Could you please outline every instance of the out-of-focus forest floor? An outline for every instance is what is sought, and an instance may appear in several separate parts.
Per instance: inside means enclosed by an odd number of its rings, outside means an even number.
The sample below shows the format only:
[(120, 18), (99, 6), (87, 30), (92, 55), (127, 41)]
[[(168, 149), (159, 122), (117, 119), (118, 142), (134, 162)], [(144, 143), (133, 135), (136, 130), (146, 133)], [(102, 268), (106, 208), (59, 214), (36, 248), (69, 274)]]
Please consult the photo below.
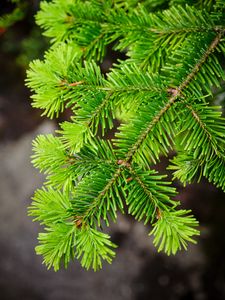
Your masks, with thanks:
[[(198, 244), (190, 246), (188, 252), (184, 251), (175, 256), (168, 257), (163, 254), (158, 254), (152, 245), (152, 239), (148, 236), (149, 228), (127, 216), (119, 215), (117, 224), (113, 224), (109, 231), (114, 242), (118, 243), (117, 255), (112, 265), (104, 264), (102, 271), (96, 272), (83, 270), (77, 261), (72, 262), (67, 270), (62, 269), (56, 273), (42, 265), (42, 258), (35, 255), (34, 248), (37, 243), (37, 237), (40, 227), (27, 216), (27, 208), (30, 204), (33, 191), (42, 184), (43, 178), (32, 166), (30, 162), (32, 140), (37, 134), (53, 132), (57, 124), (40, 116), (40, 111), (32, 109), (29, 92), (24, 85), (26, 64), (33, 53), (31, 47), (24, 58), (22, 43), (25, 38), (29, 38), (36, 29), (28, 27), (35, 20), (28, 14), (28, 18), (17, 23), (0, 35), (0, 157), (1, 161), (0, 176), (0, 300), (68, 300), (72, 299), (89, 300), (145, 300), (150, 299), (159, 300), (163, 299), (172, 300), (225, 300), (225, 196), (222, 191), (205, 182), (188, 186), (184, 189), (175, 183), (180, 191), (179, 199), (184, 207), (191, 208), (200, 222), (201, 235), (198, 240)], [(35, 40), (41, 57), (46, 42), (39, 41), (35, 32)], [(31, 9), (36, 9), (36, 3)]]

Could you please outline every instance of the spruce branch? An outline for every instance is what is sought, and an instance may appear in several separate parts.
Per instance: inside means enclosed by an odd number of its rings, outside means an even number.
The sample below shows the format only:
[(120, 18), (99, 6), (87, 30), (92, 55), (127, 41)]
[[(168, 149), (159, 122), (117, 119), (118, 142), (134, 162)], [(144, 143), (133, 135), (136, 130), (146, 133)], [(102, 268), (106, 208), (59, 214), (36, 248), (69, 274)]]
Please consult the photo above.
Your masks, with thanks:
[[(174, 197), (176, 193), (174, 188), (169, 187), (170, 182), (162, 181), (166, 176), (159, 175), (156, 171), (152, 170), (145, 171), (145, 170), (138, 168), (134, 169), (132, 166), (128, 165), (129, 174), (131, 179), (127, 188), (129, 190), (126, 201), (129, 209), (128, 212), (135, 216), (135, 218), (139, 221), (145, 217), (145, 221), (144, 224), (147, 224), (149, 221), (154, 222), (155, 218), (163, 211), (168, 209), (167, 205), (174, 208), (179, 205), (178, 201), (171, 200), (171, 197)], [(142, 191), (140, 194), (140, 186)]]
[(170, 213), (166, 212), (160, 213), (159, 219), (154, 225), (154, 227), (150, 234), (154, 235), (155, 237), (153, 242), (155, 246), (159, 246), (158, 251), (164, 250), (167, 254), (176, 254), (177, 250), (182, 248), (187, 249), (187, 242), (197, 243), (192, 237), (194, 235), (198, 235), (199, 233), (194, 227), (198, 225), (198, 223), (192, 215), (187, 215), (192, 211), (181, 210), (170, 212)]
[[(122, 7), (115, 3), (111, 2), (102, 3), (102, 1), (86, 1), (82, 3), (76, 0), (76, 10), (70, 1), (66, 1), (62, 4), (60, 0), (51, 3), (41, 2), (41, 10), (37, 16), (37, 23), (45, 29), (45, 35), (51, 37), (53, 42), (69, 40), (73, 39), (80, 47), (83, 53), (84, 59), (89, 59), (94, 58), (101, 61), (105, 53), (105, 49), (108, 44), (117, 41), (116, 49), (123, 50), (130, 48), (128, 55), (136, 61), (142, 61), (142, 67), (149, 63), (149, 59), (157, 53), (163, 54), (173, 47), (178, 47), (184, 40), (187, 35), (198, 32), (213, 32), (219, 28), (224, 29), (225, 25), (220, 27), (218, 20), (222, 20), (222, 15), (218, 9), (216, 18), (203, 9), (199, 10), (191, 6), (173, 6), (164, 12), (160, 12), (153, 14), (148, 12), (143, 4), (135, 5), (136, 7), (132, 10), (126, 7)], [(144, 51), (139, 51), (141, 47), (146, 50), (142, 56), (139, 55)], [(156, 67), (161, 65), (156, 63)]]
[[(216, 112), (216, 109), (220, 109), (215, 107), (215, 112), (211, 111), (211, 113), (209, 107), (205, 107), (205, 105), (199, 105), (199, 109), (202, 106), (203, 110), (199, 111), (189, 104), (185, 106), (190, 110), (193, 117), (200, 127), (203, 134), (203, 139), (199, 135), (199, 131), (193, 134), (188, 137), (190, 141), (194, 140), (197, 142), (194, 147), (195, 148), (202, 147), (202, 155), (208, 153), (208, 160), (213, 153), (217, 156), (222, 157), (223, 155), (224, 142), (225, 132), (223, 132), (223, 126), (224, 120), (221, 116), (220, 111)], [(186, 151), (191, 143), (187, 143), (187, 138), (186, 143), (185, 149)], [(194, 126), (190, 126), (190, 123), (188, 123), (190, 127), (185, 129), (193, 129), (194, 131)], [(210, 152), (207, 148), (207, 144), (212, 149)], [(210, 118), (206, 118), (207, 112)], [(204, 117), (199, 114), (204, 113)]]
[[(62, 260), (67, 264), (70, 259), (76, 257), (81, 259), (81, 263), (84, 267), (96, 270), (102, 266), (102, 260), (110, 261), (115, 256), (112, 250), (115, 246), (101, 230), (104, 224), (109, 226), (111, 220), (116, 221), (118, 210), (124, 213), (124, 204), (128, 205), (128, 212), (138, 220), (153, 226), (154, 243), (159, 251), (163, 250), (168, 254), (174, 254), (182, 248), (187, 249), (187, 242), (195, 242), (194, 237), (200, 233), (196, 228), (198, 223), (189, 210), (178, 209), (179, 201), (175, 200), (176, 191), (166, 177), (153, 170), (151, 165), (160, 161), (161, 155), (168, 155), (169, 151), (175, 148), (178, 152), (170, 167), (174, 172), (174, 177), (185, 183), (204, 176), (224, 189), (225, 185), (224, 150), (224, 120), (221, 116), (220, 108), (210, 107), (207, 102), (213, 95), (212, 87), (220, 88), (222, 80), (225, 80), (224, 69), (220, 56), (225, 53), (224, 40), (225, 27), (224, 20), (224, 7), (219, 0), (215, 5), (197, 2), (187, 6), (182, 0), (180, 5), (175, 6), (176, 0), (168, 1), (170, 8), (164, 11), (160, 5), (166, 1), (143, 1), (143, 5), (135, 1), (100, 1), (70, 1), (55, 0), (51, 3), (42, 2), (41, 10), (37, 17), (38, 23), (46, 30), (45, 34), (52, 38), (54, 44), (51, 50), (47, 53), (43, 62), (35, 61), (28, 72), (27, 85), (36, 93), (33, 97), (34, 106), (41, 108), (48, 117), (56, 116), (66, 108), (71, 108), (73, 115), (70, 120), (62, 123), (56, 137), (52, 135), (38, 137), (34, 143), (33, 164), (47, 174), (46, 187), (36, 192), (29, 213), (37, 220), (46, 226), (46, 232), (39, 236), (40, 243), (36, 253), (44, 255), (44, 262), (57, 270)], [(114, 43), (114, 49), (127, 52), (127, 59), (114, 65), (108, 74), (104, 77), (95, 61), (101, 61), (109, 44)], [(102, 135), (115, 126), (113, 122), (118, 116), (121, 121), (112, 143), (96, 136), (101, 128)], [(159, 10), (154, 13), (147, 8), (151, 8)]]
[(125, 160), (128, 162), (134, 157), (145, 140), (146, 138), (153, 129), (160, 121), (165, 114), (174, 104), (182, 96), (183, 91), (187, 88), (189, 84), (195, 77), (199, 71), (201, 67), (205, 62), (209, 56), (215, 49), (217, 46), (223, 35), (222, 33), (218, 33), (217, 35), (208, 47), (206, 51), (203, 54), (201, 58), (195, 65), (192, 69), (191, 71), (183, 81), (178, 87), (173, 88), (173, 94), (168, 100), (165, 104), (157, 113), (153, 118), (140, 133), (137, 139), (133, 145), (130, 148), (126, 156)]
[(80, 181), (75, 190), (74, 197), (72, 200), (74, 210), (76, 215), (82, 217), (84, 224), (89, 224), (90, 226), (101, 225), (103, 219), (108, 226), (109, 224), (109, 218), (115, 221), (117, 216), (116, 212), (118, 208), (123, 212), (123, 204), (121, 195), (117, 192), (117, 185), (121, 186), (121, 182), (119, 177), (120, 173), (119, 169), (115, 172), (113, 172), (108, 169), (103, 169), (104, 173), (101, 171), (93, 171), (91, 174), (84, 177), (82, 181)]
[(184, 185), (193, 181), (195, 177), (199, 181), (203, 175), (223, 190), (225, 186), (224, 174), (225, 160), (225, 150), (224, 140), (225, 136), (224, 123), (224, 118), (221, 117), (221, 111), (219, 111), (219, 107), (209, 107), (205, 104), (185, 104), (185, 106), (189, 111), (182, 119), (178, 133), (179, 143), (180, 147), (178, 156), (173, 159), (169, 168), (174, 171), (174, 178), (178, 178)]
[[(202, 57), (193, 68), (192, 71), (176, 90), (176, 92), (174, 96), (170, 97), (168, 103), (161, 109), (159, 113), (153, 120), (147, 128), (147, 130), (143, 133), (140, 136), (137, 141), (131, 149), (127, 154), (124, 161), (122, 165), (126, 167), (129, 166), (130, 163), (133, 158), (135, 153), (145, 139), (146, 137), (152, 129), (154, 125), (158, 122), (163, 115), (175, 102), (182, 93), (183, 89), (185, 89), (198, 72), (201, 66), (206, 60), (210, 54), (218, 44), (220, 39), (222, 35), (220, 34), (212, 41), (207, 50)], [(105, 194), (112, 185), (121, 172), (119, 168), (111, 178), (106, 185), (99, 194), (99, 195), (105, 195)], [(100, 196), (97, 197), (98, 200)]]

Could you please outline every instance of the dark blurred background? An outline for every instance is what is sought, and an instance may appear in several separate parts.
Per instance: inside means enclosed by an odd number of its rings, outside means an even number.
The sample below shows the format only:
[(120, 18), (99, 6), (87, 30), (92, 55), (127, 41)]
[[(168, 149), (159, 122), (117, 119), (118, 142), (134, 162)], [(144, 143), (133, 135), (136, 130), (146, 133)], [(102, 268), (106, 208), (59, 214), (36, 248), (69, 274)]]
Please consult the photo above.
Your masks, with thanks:
[[(41, 34), (40, 30), (35, 24), (34, 15), (38, 8), (39, 1), (0, 1), (0, 156), (1, 160), (0, 171), (0, 300), (68, 300), (72, 299), (87, 300), (143, 300), (147, 299), (188, 300), (220, 300), (225, 299), (225, 194), (206, 182), (189, 186), (184, 189), (176, 183), (180, 192), (179, 199), (184, 207), (191, 208), (201, 224), (201, 234), (197, 245), (191, 245), (188, 252), (184, 251), (175, 256), (168, 257), (162, 254), (158, 254), (152, 245), (152, 239), (148, 236), (149, 228), (127, 216), (119, 215), (118, 223), (112, 226), (110, 230), (113, 241), (118, 244), (117, 255), (112, 265), (105, 264), (101, 271), (97, 272), (83, 270), (77, 261), (72, 262), (67, 270), (63, 269), (56, 273), (42, 265), (42, 258), (36, 255), (34, 251), (37, 235), (40, 229), (38, 224), (32, 222), (31, 218), (27, 217), (27, 207), (30, 203), (33, 191), (42, 184), (43, 178), (31, 165), (30, 160), (32, 139), (39, 133), (53, 132), (56, 127), (56, 123), (43, 118), (40, 111), (31, 108), (30, 93), (24, 86), (24, 82), (29, 61), (35, 58), (42, 58), (44, 51), (48, 46), (48, 42)], [(110, 66), (110, 54), (105, 63)]]

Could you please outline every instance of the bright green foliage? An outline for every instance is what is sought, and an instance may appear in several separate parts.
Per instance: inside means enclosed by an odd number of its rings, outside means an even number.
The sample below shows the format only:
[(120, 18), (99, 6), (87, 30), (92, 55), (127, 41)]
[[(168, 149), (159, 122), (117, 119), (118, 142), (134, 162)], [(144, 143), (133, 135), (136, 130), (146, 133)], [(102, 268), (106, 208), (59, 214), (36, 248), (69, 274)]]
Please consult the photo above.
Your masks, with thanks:
[(160, 217), (158, 221), (153, 225), (153, 229), (151, 232), (155, 237), (153, 242), (155, 246), (159, 247), (158, 251), (164, 250), (168, 254), (175, 254), (179, 250), (183, 248), (186, 249), (187, 247), (187, 242), (194, 242), (193, 238), (190, 238), (194, 235), (198, 235), (198, 231), (192, 227), (198, 225), (198, 221), (194, 220), (192, 215), (186, 215), (192, 211), (180, 210), (179, 211), (169, 212), (165, 211)]
[(59, 192), (52, 189), (47, 190), (43, 189), (41, 190), (37, 190), (34, 196), (34, 200), (30, 209), (30, 215), (36, 216), (36, 220), (40, 221), (42, 225), (43, 224), (47, 225), (56, 224), (64, 221), (72, 217), (72, 206), (68, 195)]
[(170, 166), (170, 169), (175, 170), (174, 177), (179, 179), (184, 183), (190, 183), (197, 177), (198, 182), (203, 175), (217, 186), (218, 186), (225, 190), (225, 170), (224, 166), (225, 162), (225, 155), (224, 151), (225, 147), (225, 132), (224, 127), (225, 119), (221, 117), (220, 107), (210, 107), (206, 104), (195, 104), (183, 103), (184, 107), (183, 112), (184, 114), (180, 120), (180, 130), (177, 134), (177, 138), (183, 151), (176, 156), (173, 160), (173, 165)]
[(41, 233), (38, 238), (41, 244), (36, 247), (36, 253), (44, 255), (44, 262), (49, 268), (53, 265), (55, 272), (60, 268), (61, 260), (63, 260), (66, 268), (70, 260), (76, 256), (77, 258), (81, 258), (81, 265), (87, 269), (91, 267), (96, 270), (102, 267), (102, 259), (110, 263), (115, 255), (115, 252), (111, 249), (117, 247), (109, 240), (109, 236), (92, 228), (84, 228), (77, 230), (73, 223), (66, 224), (60, 222), (57, 224), (53, 224), (47, 228), (45, 233)]
[[(60, 124), (56, 134), (38, 136), (34, 142), (33, 164), (47, 175), (45, 187), (36, 191), (28, 213), (45, 226), (45, 233), (40, 233), (37, 253), (43, 255), (45, 264), (58, 270), (63, 260), (66, 267), (70, 259), (79, 258), (83, 267), (96, 270), (102, 267), (102, 260), (111, 261), (115, 254), (112, 249), (116, 247), (102, 231), (112, 221), (116, 221), (118, 211), (122, 213), (126, 210), (138, 220), (153, 226), (154, 245), (168, 254), (174, 254), (179, 250), (186, 249), (188, 241), (194, 243), (199, 232), (196, 228), (198, 222), (189, 210), (179, 209), (180, 202), (176, 200), (176, 191), (167, 177), (154, 170), (154, 164), (160, 161), (162, 157), (176, 152), (169, 167), (175, 177), (184, 185), (204, 177), (225, 191), (225, 124), (221, 106), (214, 106), (214, 94), (218, 92), (221, 96), (224, 91), (225, 17), (225, 2), (209, 0), (193, 1), (171, 0), (138, 1), (134, 0), (101, 1), (55, 0), (51, 2), (41, 1), (41, 11), (37, 14), (37, 22), (44, 30), (44, 34), (51, 38), (52, 44), (43, 61), (37, 60), (31, 63), (27, 76), (27, 85), (33, 92), (33, 106), (42, 109), (44, 114), (51, 118), (68, 108), (72, 113), (71, 119)], [(110, 47), (126, 53), (127, 59), (115, 63), (107, 74), (102, 74), (99, 64)], [(107, 141), (108, 131), (113, 128), (116, 132), (112, 139)], [(116, 118), (121, 123), (116, 127)]]
[(131, 169), (131, 174), (134, 179), (129, 184), (127, 188), (129, 190), (126, 201), (129, 209), (129, 213), (135, 216), (138, 221), (145, 219), (145, 225), (149, 222), (153, 222), (155, 218), (155, 214), (162, 210), (163, 211), (171, 208), (171, 207), (175, 208), (180, 203), (171, 199), (172, 196), (173, 198), (176, 194), (175, 188), (171, 187), (169, 182), (164, 181), (165, 175), (159, 175), (156, 171), (152, 170), (147, 171), (137, 167), (136, 166), (135, 171)]
[[(30, 68), (28, 72), (28, 77), (30, 78), (29, 83), (30, 89), (37, 92), (32, 96), (33, 100), (33, 106), (39, 108), (43, 109), (45, 114), (50, 117), (57, 115), (64, 110), (64, 103), (66, 98), (67, 102), (72, 96), (71, 90), (67, 86), (74, 80), (73, 76), (74, 72), (72, 71), (73, 67), (73, 62), (78, 59), (80, 55), (79, 50), (74, 47), (63, 44), (61, 44), (48, 52), (45, 56), (45, 61), (36, 60), (31, 63)], [(43, 82), (43, 77), (45, 79)]]
[(49, 267), (53, 266), (56, 272), (60, 267), (61, 260), (63, 259), (66, 267), (71, 259), (75, 257), (74, 248), (75, 228), (72, 224), (68, 224), (62, 223), (60, 224), (53, 224), (46, 228), (46, 232), (40, 233), (38, 239), (40, 243), (36, 248), (36, 253), (44, 255), (44, 263)]
[(115, 252), (111, 249), (117, 246), (111, 242), (108, 235), (96, 230), (92, 228), (84, 228), (79, 231), (77, 241), (75, 245), (77, 250), (76, 254), (77, 258), (81, 258), (81, 265), (87, 269), (92, 268), (96, 271), (97, 269), (102, 268), (102, 260), (106, 260), (109, 263), (111, 263), (112, 259), (115, 255)]

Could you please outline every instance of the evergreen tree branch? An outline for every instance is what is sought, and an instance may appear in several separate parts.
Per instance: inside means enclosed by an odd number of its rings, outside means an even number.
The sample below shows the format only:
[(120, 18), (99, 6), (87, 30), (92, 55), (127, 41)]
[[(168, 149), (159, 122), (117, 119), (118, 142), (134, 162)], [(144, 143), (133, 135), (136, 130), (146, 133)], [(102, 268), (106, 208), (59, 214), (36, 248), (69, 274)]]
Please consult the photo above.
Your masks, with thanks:
[(80, 232), (77, 239), (76, 244), (76, 257), (81, 260), (81, 265), (87, 269), (91, 267), (96, 271), (102, 268), (102, 260), (104, 260), (111, 264), (113, 258), (115, 257), (115, 252), (112, 250), (117, 247), (116, 245), (109, 240), (109, 235), (103, 233), (92, 228), (83, 227)]
[(215, 38), (209, 46), (208, 48), (200, 60), (194, 67), (192, 70), (192, 71), (182, 83), (176, 90), (179, 97), (180, 95), (181, 97), (182, 89), (183, 91), (194, 78), (199, 71), (201, 67), (206, 61), (207, 59), (210, 55), (215, 49), (218, 45), (225, 32), (225, 30), (221, 30), (223, 31), (219, 31)]
[[(100, 192), (96, 198), (93, 203), (88, 209), (85, 213), (84, 217), (84, 221), (86, 219), (93, 218), (91, 217), (96, 215), (95, 214), (100, 208), (99, 204), (100, 204), (103, 199), (104, 202), (104, 199), (113, 187), (117, 182), (116, 182), (119, 178), (121, 174), (121, 168), (119, 168), (108, 181), (106, 185), (104, 187)], [(123, 210), (122, 200), (121, 202), (120, 200), (121, 206), (120, 204), (121, 210)], [(100, 225), (100, 218), (99, 221), (98, 225)], [(114, 218), (115, 220), (115, 215)], [(109, 205), (108, 206), (109, 208)]]
[[(220, 122), (220, 124), (218, 123), (217, 130), (215, 131), (214, 129), (213, 135), (210, 131), (210, 125), (205, 123), (204, 122), (199, 114), (197, 110), (194, 109), (192, 105), (188, 104), (185, 106), (190, 110), (193, 117), (199, 125), (205, 136), (206, 136), (207, 144), (209, 144), (213, 151), (215, 155), (220, 156), (224, 156), (221, 145), (219, 147), (219, 142), (224, 142), (222, 141), (223, 137), (225, 137), (225, 132), (223, 133), (219, 136), (219, 125), (221, 124), (222, 126), (222, 120), (219, 120), (220, 114), (218, 114), (217, 118)], [(215, 135), (216, 131), (219, 138), (219, 139), (216, 140), (216, 135)], [(197, 142), (196, 149), (199, 145), (199, 143)]]
[(130, 162), (138, 151), (144, 141), (151, 131), (158, 123), (165, 113), (173, 106), (175, 102), (179, 100), (180, 97), (182, 97), (182, 93), (189, 84), (195, 77), (199, 71), (201, 67), (205, 62), (209, 56), (214, 50), (218, 45), (223, 35), (220, 31), (208, 47), (206, 51), (201, 58), (195, 65), (192, 69), (192, 70), (185, 79), (177, 88), (173, 88), (172, 96), (170, 97), (166, 103), (159, 111), (154, 117), (147, 125), (145, 129), (141, 132), (140, 133), (137, 140), (132, 147), (131, 147), (126, 155), (125, 161)]
[(183, 249), (181, 248), (187, 249), (187, 242), (197, 243), (192, 237), (194, 235), (199, 235), (199, 232), (194, 227), (198, 226), (198, 223), (194, 217), (190, 215), (191, 211), (183, 210), (177, 210), (179, 211), (168, 212), (166, 211), (160, 214), (158, 220), (154, 225), (153, 230), (149, 233), (154, 235), (155, 237), (153, 242), (155, 246), (158, 246), (158, 250), (159, 252), (163, 250), (169, 255), (174, 254), (179, 250)]
[[(179, 205), (179, 201), (171, 200), (171, 197), (174, 197), (176, 193), (174, 188), (168, 186), (171, 182), (162, 181), (166, 176), (159, 175), (156, 171), (152, 170), (145, 171), (145, 170), (132, 167), (131, 165), (127, 164), (127, 168), (130, 176), (127, 180), (127, 189), (129, 190), (128, 194), (126, 198), (126, 202), (128, 205), (128, 212), (135, 216), (138, 221), (142, 220), (145, 216), (145, 220), (144, 224), (147, 224), (150, 220), (151, 224), (164, 210), (169, 211), (167, 210), (173, 209)], [(139, 191), (142, 190), (142, 193)]]
[[(195, 227), (199, 224), (189, 211), (177, 209), (179, 202), (174, 199), (176, 193), (164, 176), (151, 169), (150, 165), (160, 160), (160, 155), (167, 155), (170, 149), (177, 146), (178, 154), (173, 161), (174, 177), (180, 178), (184, 182), (190, 182), (195, 176), (204, 176), (217, 185), (225, 189), (225, 157), (224, 153), (225, 141), (224, 120), (216, 108), (210, 107), (206, 102), (206, 93), (212, 96), (212, 87), (220, 87), (225, 76), (220, 53), (225, 54), (224, 44), (225, 22), (223, 1), (217, 0), (215, 5), (208, 1), (191, 2), (192, 6), (186, 5), (183, 0), (174, 0), (144, 1), (140, 4), (135, 0), (121, 1), (105, 1), (55, 0), (51, 3), (42, 2), (41, 12), (37, 15), (37, 20), (55, 44), (47, 54), (43, 62), (35, 61), (28, 72), (27, 84), (36, 93), (33, 97), (33, 105), (42, 109), (50, 118), (57, 115), (67, 107), (71, 107), (74, 114), (69, 122), (62, 122), (59, 137), (41, 136), (34, 142), (33, 164), (47, 174), (47, 187), (35, 193), (29, 213), (46, 226), (46, 232), (39, 235), (40, 244), (37, 248), (37, 253), (44, 255), (44, 260), (47, 265), (58, 269), (63, 259), (66, 266), (70, 258), (79, 257), (84, 267), (98, 269), (104, 260), (110, 262), (114, 255), (113, 246), (108, 236), (97, 230), (104, 222), (109, 225), (110, 220), (116, 221), (118, 208), (123, 212), (124, 200), (128, 206), (128, 212), (137, 219), (153, 225), (154, 244), (169, 254), (175, 254), (179, 249), (187, 247), (187, 242), (194, 242), (193, 236), (200, 234)], [(102, 61), (109, 43), (114, 43), (113, 48), (127, 52), (128, 59), (113, 68), (105, 78), (96, 63), (90, 60)], [(105, 129), (113, 128), (113, 121), (118, 115), (121, 122), (115, 135), (114, 148), (111, 143), (95, 137), (101, 124), (103, 135)], [(161, 4), (166, 3), (171, 7), (166, 10), (161, 9)], [(150, 14), (147, 6), (157, 10)]]
[[(171, 38), (176, 39), (176, 43), (173, 43), (173, 47), (178, 46), (184, 39), (187, 35), (199, 32), (206, 33), (224, 29), (225, 27), (218, 24), (219, 11), (216, 19), (204, 10), (199, 10), (193, 7), (186, 5), (186, 7), (179, 6), (177, 7), (173, 6), (165, 12), (161, 13), (149, 14), (141, 3), (133, 10), (121, 7), (113, 3), (92, 2), (88, 1), (81, 3), (78, 0), (76, 4), (67, 1), (63, 4), (59, 0), (52, 3), (42, 2), (41, 9), (37, 16), (37, 23), (44, 28), (47, 36), (51, 37), (53, 42), (60, 41), (64, 41), (68, 39), (73, 39), (82, 49), (84, 58), (89, 59), (94, 57), (100, 61), (104, 55), (106, 46), (110, 43), (117, 41), (116, 49), (122, 50), (130, 48), (129, 54), (132, 57), (136, 55), (135, 44), (143, 44), (143, 48), (148, 45), (150, 56), (160, 47), (165, 50), (170, 47)], [(142, 59), (146, 59), (146, 52)], [(52, 14), (48, 13), (52, 10)]]
[[(223, 34), (219, 33), (209, 46), (207, 50), (202, 57), (193, 68), (184, 81), (180, 85), (179, 87), (175, 89), (173, 93), (174, 95), (170, 97), (167, 103), (152, 120), (145, 131), (140, 135), (138, 139), (134, 145), (129, 151), (126, 156), (124, 162), (123, 160), (122, 165), (126, 167), (130, 164), (133, 159), (135, 154), (149, 133), (162, 117), (168, 110), (176, 101), (182, 94), (182, 92), (196, 75), (201, 67), (207, 59), (210, 54), (211, 54), (218, 44)], [(121, 174), (121, 170), (119, 167), (112, 176), (110, 180), (109, 178), (105, 187), (100, 190), (96, 199), (86, 212), (84, 216), (87, 217), (90, 213), (93, 217), (93, 209), (98, 207), (99, 203), (102, 199), (108, 192), (111, 188), (116, 180)]]
[(221, 117), (221, 111), (218, 111), (218, 107), (209, 107), (205, 104), (185, 104), (185, 107), (189, 110), (189, 114), (185, 109), (183, 112), (182, 121), (180, 121), (180, 129), (178, 132), (178, 155), (172, 161), (172, 165), (168, 168), (174, 170), (174, 178), (178, 178), (183, 184), (190, 183), (196, 178), (199, 181), (203, 175), (218, 186), (224, 189), (225, 183), (223, 175), (225, 168), (225, 141), (224, 118)]
[(109, 224), (109, 217), (115, 221), (117, 208), (123, 211), (122, 195), (120, 195), (118, 191), (118, 186), (122, 185), (121, 179), (119, 176), (121, 172), (118, 168), (115, 172), (115, 167), (111, 167), (103, 170), (99, 171), (94, 171), (89, 174), (82, 179), (78, 184), (75, 189), (74, 196), (72, 200), (73, 206), (74, 214), (82, 219), (82, 224), (85, 224), (89, 226), (100, 226), (103, 219), (108, 226)]

